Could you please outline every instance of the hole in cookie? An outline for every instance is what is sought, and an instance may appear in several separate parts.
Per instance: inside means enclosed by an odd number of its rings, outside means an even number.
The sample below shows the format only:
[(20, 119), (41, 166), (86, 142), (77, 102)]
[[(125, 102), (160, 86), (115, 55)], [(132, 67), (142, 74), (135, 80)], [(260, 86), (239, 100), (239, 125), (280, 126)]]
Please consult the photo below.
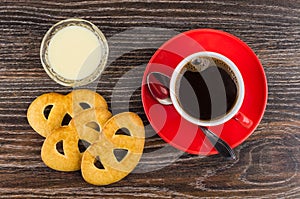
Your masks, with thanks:
[(100, 132), (100, 127), (98, 123), (93, 121), (88, 123), (87, 122), (86, 126), (95, 130), (99, 132)]
[(131, 135), (128, 129), (126, 128), (121, 128), (120, 130), (119, 128), (115, 134), (116, 135), (123, 135), (130, 136)]
[(81, 154), (82, 153), (90, 146), (90, 143), (84, 140), (80, 140), (82, 139), (78, 140), (78, 148)]
[(62, 140), (60, 141), (56, 144), (56, 149), (60, 154), (65, 155), (64, 153), (63, 146), (63, 141)]
[(99, 169), (105, 169), (101, 162), (100, 158), (101, 157), (97, 156), (94, 161), (95, 168), (96, 167)]
[(119, 162), (121, 162), (127, 154), (128, 152), (128, 150), (124, 149), (114, 149), (113, 152), (116, 158)]
[(46, 106), (43, 112), (44, 115), (47, 120), (48, 118), (50, 113), (52, 108), (53, 108), (53, 105), (50, 105)]
[(69, 125), (70, 122), (72, 118), (68, 113), (66, 113), (62, 121), (61, 126), (65, 126)]
[(85, 110), (86, 109), (92, 108), (91, 107), (88, 103), (82, 102), (78, 104), (82, 107), (81, 108)]

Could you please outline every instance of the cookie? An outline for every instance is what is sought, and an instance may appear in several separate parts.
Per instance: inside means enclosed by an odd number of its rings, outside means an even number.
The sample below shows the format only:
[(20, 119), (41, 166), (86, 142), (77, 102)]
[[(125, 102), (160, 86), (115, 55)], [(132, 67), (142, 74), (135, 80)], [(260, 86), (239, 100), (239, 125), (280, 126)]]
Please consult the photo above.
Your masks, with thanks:
[[(62, 171), (75, 171), (80, 169), (81, 161), (82, 154), (87, 147), (92, 143), (99, 139), (100, 133), (104, 126), (106, 122), (112, 115), (107, 109), (103, 108), (99, 108), (97, 109), (92, 109), (81, 112), (79, 115), (74, 117), (71, 121), (69, 126), (63, 127), (58, 128), (49, 134), (46, 138), (43, 144), (41, 151), (41, 156), (44, 163), (49, 167), (55, 170)], [(99, 127), (100, 131), (96, 131), (92, 126), (88, 126), (92, 122)], [(62, 141), (62, 151), (58, 151), (57, 147)]]
[[(145, 133), (142, 121), (136, 113), (126, 112), (114, 116), (108, 120), (103, 129), (99, 140), (93, 144), (83, 153), (81, 165), (81, 169), (82, 175), (86, 182), (96, 185), (107, 185), (119, 181), (128, 175), (137, 165), (142, 155), (145, 139)], [(121, 135), (115, 133), (121, 128), (125, 128), (129, 131), (130, 135)], [(116, 150), (122, 150), (128, 153), (120, 159), (116, 155)], [(101, 167), (97, 166), (97, 163), (100, 163)]]
[(65, 96), (69, 102), (71, 106), (72, 112), (74, 116), (80, 114), (83, 110), (97, 108), (108, 108), (107, 102), (105, 100), (101, 95), (93, 91), (85, 89), (81, 89), (79, 90), (75, 90), (71, 92)]
[(76, 131), (81, 139), (83, 139), (88, 142), (92, 143), (96, 140), (98, 140), (102, 130), (105, 124), (112, 115), (107, 109), (103, 108), (95, 108), (97, 109), (92, 109), (81, 112), (80, 114), (73, 118), (70, 124)]
[[(35, 99), (31, 104), (28, 109), (27, 114), (27, 118), (30, 125), (34, 130), (42, 136), (45, 137), (52, 131), (57, 128), (62, 126), (62, 121), (66, 114), (68, 114), (72, 115), (71, 111), (70, 104), (65, 102), (65, 96), (57, 93), (48, 93), (40, 96)], [(46, 118), (46, 116), (44, 113), (47, 108), (50, 108), (49, 113)]]
[[(54, 130), (50, 135), (46, 137), (41, 150), (41, 156), (44, 163), (49, 167), (55, 170), (62, 171), (75, 171), (80, 169), (81, 157), (82, 156), (79, 150), (78, 143), (79, 139), (78, 135), (75, 130), (69, 126), (61, 127)], [(62, 142), (63, 149), (62, 153), (57, 150), (57, 145)]]

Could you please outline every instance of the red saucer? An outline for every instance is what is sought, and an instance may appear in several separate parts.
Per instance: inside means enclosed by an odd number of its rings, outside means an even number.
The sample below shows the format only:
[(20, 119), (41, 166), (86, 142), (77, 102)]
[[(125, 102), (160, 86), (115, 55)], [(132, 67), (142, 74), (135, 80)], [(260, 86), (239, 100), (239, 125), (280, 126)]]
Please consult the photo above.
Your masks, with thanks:
[(222, 125), (209, 127), (232, 147), (236, 147), (249, 137), (258, 125), (261, 120), (266, 107), (267, 97), (267, 83), (265, 74), (262, 65), (252, 50), (242, 41), (236, 37), (228, 33), (216, 30), (208, 29), (197, 29), (182, 33), (174, 37), (161, 46), (152, 57), (147, 66), (144, 75), (142, 83), (142, 100), (144, 109), (148, 119), (153, 128), (164, 140), (180, 150), (193, 154), (209, 155), (218, 153), (206, 138), (197, 125), (192, 124), (181, 117), (172, 105), (166, 106), (159, 104), (151, 95), (146, 84), (146, 77), (149, 72), (155, 71), (164, 73), (170, 76), (178, 63), (185, 57), (191, 54), (201, 51), (211, 51), (219, 53), (227, 57), (237, 65), (243, 77), (245, 85), (245, 97), (240, 111), (253, 121), (253, 125), (248, 129), (242, 126), (236, 121), (232, 119)]

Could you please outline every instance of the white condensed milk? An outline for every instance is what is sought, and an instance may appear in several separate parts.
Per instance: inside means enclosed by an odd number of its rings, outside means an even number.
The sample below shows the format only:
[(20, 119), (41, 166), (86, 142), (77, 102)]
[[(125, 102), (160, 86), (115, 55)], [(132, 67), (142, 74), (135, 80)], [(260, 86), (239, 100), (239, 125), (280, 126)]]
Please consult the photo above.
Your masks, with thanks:
[(41, 50), (41, 58), (43, 66), (50, 77), (60, 84), (67, 86), (80, 86), (89, 83), (97, 78), (103, 70), (107, 61), (108, 51), (107, 41), (101, 31), (94, 25), (86, 20), (76, 19), (67, 19), (56, 24), (48, 31), (43, 40)]

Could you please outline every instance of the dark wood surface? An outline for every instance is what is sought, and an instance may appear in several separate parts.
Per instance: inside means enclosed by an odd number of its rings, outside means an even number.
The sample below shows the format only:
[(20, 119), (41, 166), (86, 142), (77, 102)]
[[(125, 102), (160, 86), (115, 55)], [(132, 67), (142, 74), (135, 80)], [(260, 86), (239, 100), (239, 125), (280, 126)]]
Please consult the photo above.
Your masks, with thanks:
[[(0, 197), (27, 198), (47, 198), (51, 197), (64, 198), (113, 198), (189, 198), (210, 197), (259, 198), (300, 198), (300, 155), (299, 150), (300, 136), (300, 0), (280, 0), (218, 1), (177, 1), (165, 0), (153, 2), (131, 1), (53, 1), (0, 0), (0, 185)], [(141, 101), (140, 91), (135, 82), (140, 82), (145, 66), (157, 48), (176, 33), (197, 28), (211, 28), (223, 30), (235, 35), (245, 41), (259, 57), (266, 72), (269, 91), (267, 108), (263, 119), (254, 133), (241, 145), (235, 149), (239, 158), (237, 161), (226, 161), (218, 155), (203, 158), (199, 156), (183, 154), (175, 161), (170, 163), (170, 159), (178, 153), (170, 148), (168, 152), (146, 157), (142, 163), (159, 170), (144, 173), (134, 172), (119, 182), (105, 187), (99, 187), (88, 184), (82, 179), (80, 172), (63, 173), (52, 170), (45, 166), (40, 157), (40, 150), (44, 139), (33, 131), (27, 122), (26, 111), (33, 99), (46, 92), (68, 93), (73, 89), (58, 85), (47, 76), (40, 63), (39, 52), (41, 40), (47, 30), (57, 21), (72, 17), (76, 17), (89, 20), (98, 26), (108, 38), (111, 51), (110, 63), (95, 87), (114, 108), (115, 112), (130, 110), (138, 113), (143, 119), (149, 135), (154, 134), (144, 114)], [(145, 154), (167, 146), (158, 135), (148, 136), (146, 141)], [(120, 77), (133, 68), (135, 72), (128, 78), (128, 84), (120, 85), (114, 90)], [(136, 37), (129, 30), (138, 27), (147, 27), (142, 39)], [(129, 104), (121, 100), (125, 93), (132, 93)], [(158, 33), (157, 28), (164, 28), (172, 31)]]

